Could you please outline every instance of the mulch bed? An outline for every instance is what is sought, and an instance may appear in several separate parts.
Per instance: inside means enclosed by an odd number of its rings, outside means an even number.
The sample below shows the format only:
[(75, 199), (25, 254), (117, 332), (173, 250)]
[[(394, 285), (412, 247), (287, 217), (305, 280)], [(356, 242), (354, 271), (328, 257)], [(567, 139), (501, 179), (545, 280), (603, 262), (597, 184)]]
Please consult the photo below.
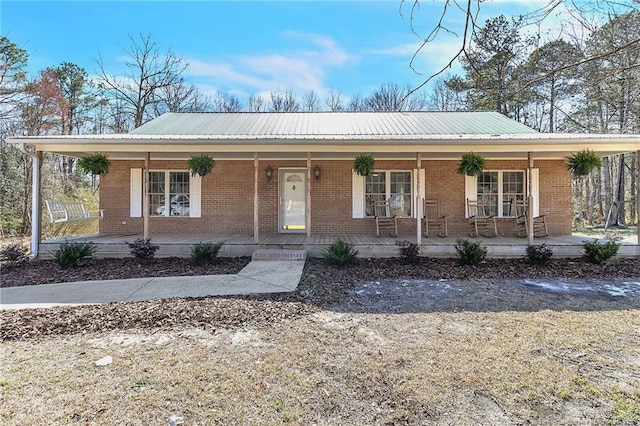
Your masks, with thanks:
[[(421, 258), (417, 264), (406, 264), (397, 258), (358, 259), (355, 264), (344, 268), (328, 265), (323, 259), (307, 259), (298, 289), (293, 293), (223, 298), (178, 299), (28, 310), (0, 311), (0, 340), (13, 340), (37, 338), (44, 336), (136, 328), (146, 330), (190, 326), (214, 328), (252, 324), (265, 324), (334, 306), (347, 298), (357, 286), (367, 282), (392, 279), (468, 280), (472, 285), (494, 279), (539, 278), (592, 278), (596, 279), (629, 278), (640, 279), (640, 259), (620, 259), (604, 265), (594, 265), (578, 259), (555, 259), (547, 266), (528, 265), (520, 259), (492, 259), (478, 266), (460, 266), (455, 259)], [(161, 276), (236, 273), (249, 262), (250, 258), (220, 258), (212, 265), (197, 268), (186, 258), (163, 258), (149, 264), (141, 263), (132, 259), (108, 259), (94, 260), (88, 267), (76, 269), (62, 269), (50, 261), (41, 261), (13, 267), (2, 266), (1, 281), (3, 287), (91, 279), (131, 278), (145, 276)], [(519, 300), (519, 292), (510, 292), (511, 298)], [(509, 305), (514, 309), (519, 308), (516, 301)], [(524, 310), (531, 311), (531, 306), (523, 306)]]

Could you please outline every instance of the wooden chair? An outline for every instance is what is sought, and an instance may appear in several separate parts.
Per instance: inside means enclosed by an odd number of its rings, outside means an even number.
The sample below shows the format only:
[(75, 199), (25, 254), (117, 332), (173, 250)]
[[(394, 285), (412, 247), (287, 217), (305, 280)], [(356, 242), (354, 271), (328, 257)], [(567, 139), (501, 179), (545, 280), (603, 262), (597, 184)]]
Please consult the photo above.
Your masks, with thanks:
[[(529, 232), (528, 228), (529, 224), (527, 213), (528, 213), (527, 202), (526, 200), (515, 200), (514, 204), (516, 216), (514, 234), (519, 237), (527, 237)], [(540, 215), (533, 218), (533, 229), (534, 237), (545, 237), (549, 235), (545, 215)]]
[(379, 237), (381, 232), (388, 231), (392, 237), (397, 237), (397, 220), (396, 215), (391, 215), (390, 201), (386, 200), (384, 201), (378, 201), (374, 202), (374, 211), (376, 223), (376, 236)]
[(448, 237), (447, 220), (447, 215), (440, 215), (438, 200), (432, 199), (426, 199), (424, 202), (423, 230), (424, 236), (428, 237), (430, 233), (432, 233), (440, 237)]
[(480, 200), (471, 200), (467, 199), (468, 218), (470, 229), (470, 236), (475, 237), (481, 236), (492, 237), (497, 237), (497, 225), (495, 216), (486, 215), (485, 207)]

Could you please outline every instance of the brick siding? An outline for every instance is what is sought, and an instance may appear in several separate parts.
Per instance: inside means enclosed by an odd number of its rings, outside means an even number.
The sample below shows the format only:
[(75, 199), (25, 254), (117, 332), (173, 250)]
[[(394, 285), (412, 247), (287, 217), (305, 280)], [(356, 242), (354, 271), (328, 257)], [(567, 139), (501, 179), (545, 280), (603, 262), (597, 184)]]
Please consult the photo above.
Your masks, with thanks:
[[(174, 217), (150, 217), (150, 233), (223, 234), (253, 234), (254, 178), (253, 160), (218, 160), (212, 173), (202, 178), (202, 218)], [(316, 234), (371, 234), (375, 232), (375, 220), (371, 218), (352, 219), (352, 161), (324, 160), (312, 160), (312, 167), (319, 165), (321, 169), (321, 179), (311, 178), (311, 233)], [(105, 217), (100, 223), (100, 232), (116, 234), (142, 233), (142, 218), (129, 218), (130, 188), (130, 168), (143, 168), (142, 161), (112, 161), (110, 172), (101, 178), (100, 192), (101, 208), (105, 209)], [(465, 178), (456, 173), (457, 160), (423, 160), (422, 165), (426, 172), (426, 197), (440, 200), (441, 213), (448, 215), (449, 234), (467, 235), (467, 223), (465, 216)], [(535, 167), (540, 169), (539, 211), (546, 216), (551, 236), (571, 234), (571, 178), (562, 160), (535, 160)], [(306, 160), (276, 161), (261, 160), (259, 174), (259, 218), (261, 235), (278, 233), (278, 168), (306, 168)], [(487, 170), (526, 170), (527, 162), (523, 160), (487, 161)], [(412, 170), (417, 166), (414, 160), (380, 160), (375, 163), (378, 169)], [(161, 169), (186, 170), (185, 161), (152, 161), (151, 169)], [(398, 220), (400, 234), (415, 234), (416, 219), (402, 218)], [(513, 235), (513, 219), (501, 217), (498, 221), (499, 235)], [(274, 170), (272, 179), (268, 183), (264, 169), (270, 164)]]

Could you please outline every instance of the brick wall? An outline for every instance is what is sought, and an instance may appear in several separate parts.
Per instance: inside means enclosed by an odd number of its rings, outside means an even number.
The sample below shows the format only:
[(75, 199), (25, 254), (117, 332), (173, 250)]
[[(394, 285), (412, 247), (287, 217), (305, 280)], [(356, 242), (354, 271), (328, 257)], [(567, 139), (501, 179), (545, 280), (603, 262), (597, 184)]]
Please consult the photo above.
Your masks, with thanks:
[[(242, 161), (218, 161), (212, 173), (202, 179), (202, 218), (170, 217), (150, 217), (150, 233), (225, 234), (232, 233), (253, 234), (254, 178), (253, 160)], [(311, 179), (311, 230), (313, 234), (372, 234), (376, 231), (374, 218), (352, 219), (352, 184), (351, 161), (314, 161), (311, 166), (320, 165), (321, 179)], [(113, 161), (109, 174), (102, 177), (100, 190), (101, 208), (105, 208), (105, 219), (100, 222), (100, 232), (121, 234), (142, 232), (142, 219), (129, 217), (130, 168), (142, 168), (143, 162), (127, 161)], [(540, 169), (540, 214), (546, 214), (550, 233), (554, 235), (571, 234), (571, 180), (562, 160), (536, 160), (534, 166)], [(447, 214), (450, 234), (466, 235), (464, 176), (456, 174), (457, 161), (422, 161), (426, 174), (426, 197), (440, 200), (441, 214)], [(307, 160), (263, 161), (259, 165), (259, 215), (261, 235), (278, 233), (278, 193), (279, 168), (304, 168)], [(527, 161), (487, 161), (487, 170), (525, 170)], [(376, 168), (384, 169), (411, 170), (415, 168), (415, 161), (376, 161)], [(183, 161), (151, 161), (151, 169), (187, 169)], [(400, 234), (415, 234), (416, 219), (398, 219)], [(513, 218), (498, 219), (499, 234), (513, 235)], [(264, 171), (268, 164), (274, 168), (273, 178), (268, 182)]]

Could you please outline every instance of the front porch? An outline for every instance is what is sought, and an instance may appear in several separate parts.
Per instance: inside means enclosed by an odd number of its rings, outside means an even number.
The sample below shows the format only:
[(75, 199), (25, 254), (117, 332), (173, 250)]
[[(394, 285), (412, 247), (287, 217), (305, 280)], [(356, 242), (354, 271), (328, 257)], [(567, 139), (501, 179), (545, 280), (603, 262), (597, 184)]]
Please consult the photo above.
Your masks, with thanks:
[[(397, 237), (366, 235), (332, 235), (324, 234), (312, 235), (308, 240), (306, 234), (284, 234), (262, 235), (257, 245), (251, 234), (215, 234), (205, 235), (160, 234), (152, 236), (152, 242), (160, 247), (156, 257), (189, 256), (193, 245), (200, 242), (211, 242), (226, 241), (220, 252), (221, 257), (249, 256), (258, 249), (306, 249), (309, 256), (320, 257), (323, 250), (339, 239), (345, 240), (359, 251), (359, 257), (390, 257), (398, 255), (398, 247), (395, 242), (402, 239), (416, 243), (416, 235), (401, 235)], [(487, 248), (489, 257), (523, 257), (527, 246), (527, 238), (501, 236), (493, 238), (472, 238), (462, 235), (443, 238), (436, 237), (422, 238), (421, 255), (432, 257), (454, 257), (456, 238), (465, 238), (478, 241)], [(66, 240), (72, 242), (88, 241), (96, 244), (98, 248), (97, 257), (125, 257), (131, 255), (127, 243), (143, 237), (139, 234), (119, 235), (100, 234), (91, 236), (71, 237)], [(593, 237), (570, 235), (572, 236), (552, 236), (534, 239), (534, 244), (545, 244), (552, 249), (555, 257), (578, 257), (582, 255), (584, 241), (593, 239)], [(640, 257), (640, 247), (636, 236), (624, 236), (619, 252), (620, 257)], [(41, 257), (49, 257), (65, 239), (59, 238), (42, 241), (40, 245)]]

